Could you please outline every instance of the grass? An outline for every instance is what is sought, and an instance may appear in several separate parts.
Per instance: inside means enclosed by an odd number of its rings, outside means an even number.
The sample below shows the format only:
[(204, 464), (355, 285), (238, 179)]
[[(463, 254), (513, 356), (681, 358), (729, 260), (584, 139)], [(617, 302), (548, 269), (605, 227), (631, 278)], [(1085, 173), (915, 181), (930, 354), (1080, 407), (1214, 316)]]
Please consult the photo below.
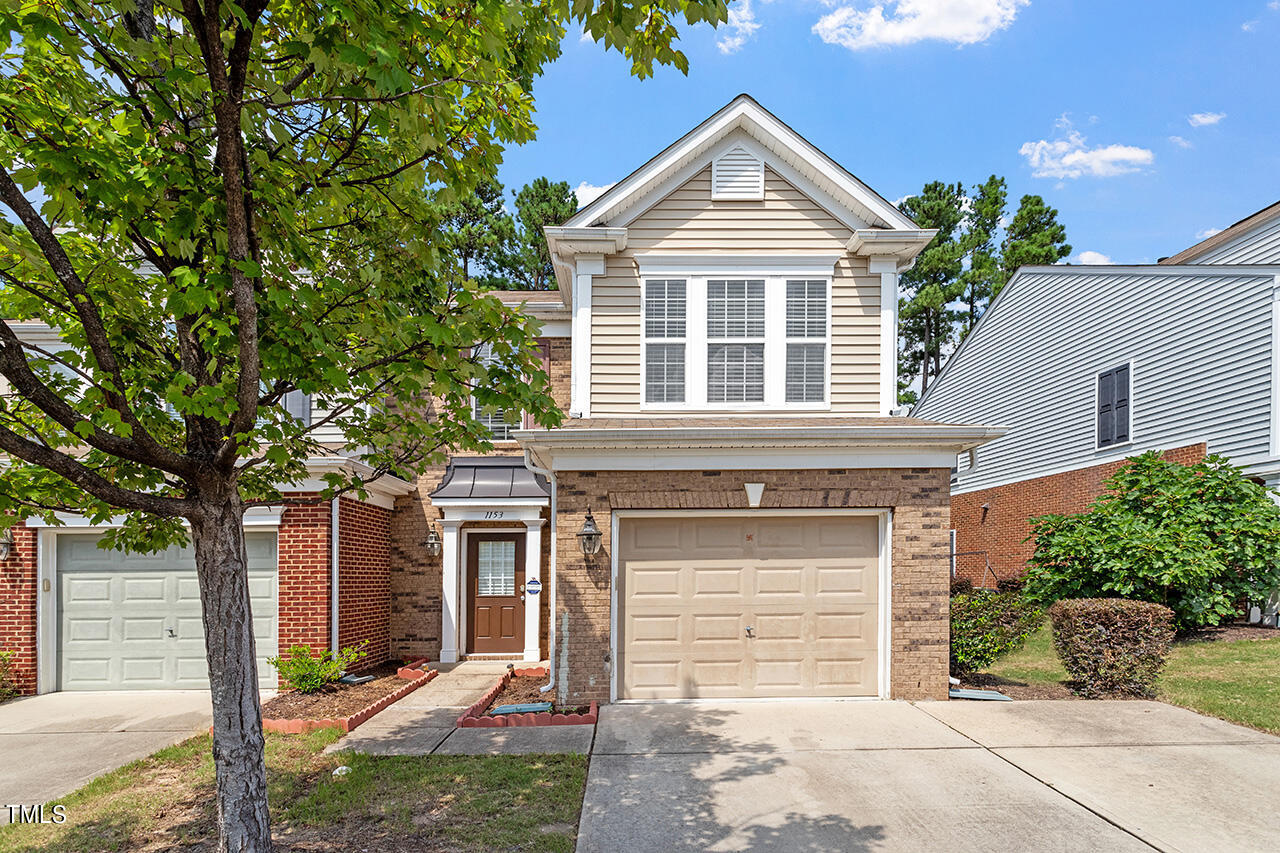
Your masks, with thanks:
[[(336, 729), (326, 729), (302, 735), (267, 734), (269, 790), (276, 850), (485, 851), (492, 850), (573, 851), (588, 762), (585, 756), (371, 756), (348, 753), (325, 755), (322, 750), (340, 736)], [(143, 851), (216, 849), (214, 776), (208, 735), (189, 739), (103, 776), (57, 802), (66, 807), (67, 821), (62, 824), (0, 826), (0, 853), (11, 851)], [(343, 763), (352, 769), (346, 776), (333, 777), (332, 770)]]
[[(1259, 730), (1280, 734), (1280, 637), (1273, 639), (1221, 641), (1182, 641), (1175, 643), (1166, 668), (1157, 682), (1158, 697), (1164, 701)], [(1037, 685), (1057, 685), (1068, 678), (1053, 649), (1051, 631), (1047, 624), (1029, 638), (1024, 648), (999, 661), (985, 672), (1003, 679)]]

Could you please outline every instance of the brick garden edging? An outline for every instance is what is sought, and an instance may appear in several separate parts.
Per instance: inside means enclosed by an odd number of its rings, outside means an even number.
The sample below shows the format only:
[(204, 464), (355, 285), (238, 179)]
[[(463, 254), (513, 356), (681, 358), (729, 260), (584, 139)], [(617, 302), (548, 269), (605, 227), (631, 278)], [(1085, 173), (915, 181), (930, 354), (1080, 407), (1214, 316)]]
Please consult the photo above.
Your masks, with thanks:
[(439, 674), (438, 669), (419, 673), (419, 677), (354, 714), (347, 717), (328, 719), (263, 719), (263, 730), (291, 734), (296, 734), (329, 727), (335, 727), (348, 733), (390, 705), (413, 692), (433, 679)]
[(514, 676), (526, 676), (547, 677), (549, 673), (547, 667), (508, 670), (480, 699), (466, 710), (457, 720), (457, 728), (517, 727), (595, 724), (598, 720), (597, 702), (591, 702), (588, 713), (554, 714), (550, 712), (535, 712), (487, 717), (482, 714)]
[(429, 671), (426, 668), (429, 662), (429, 658), (421, 658), (402, 665), (397, 671), (397, 677), (409, 680), (414, 680), (420, 677), (424, 672)]

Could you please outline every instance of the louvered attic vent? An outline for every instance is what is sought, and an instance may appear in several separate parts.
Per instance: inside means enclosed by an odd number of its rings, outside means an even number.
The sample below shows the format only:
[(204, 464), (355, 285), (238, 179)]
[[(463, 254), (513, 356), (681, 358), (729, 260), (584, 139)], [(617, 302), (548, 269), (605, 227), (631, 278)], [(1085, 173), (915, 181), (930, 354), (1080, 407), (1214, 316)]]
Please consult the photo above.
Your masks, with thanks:
[(764, 196), (764, 164), (761, 160), (742, 147), (734, 147), (713, 161), (712, 168), (712, 200), (762, 200)]

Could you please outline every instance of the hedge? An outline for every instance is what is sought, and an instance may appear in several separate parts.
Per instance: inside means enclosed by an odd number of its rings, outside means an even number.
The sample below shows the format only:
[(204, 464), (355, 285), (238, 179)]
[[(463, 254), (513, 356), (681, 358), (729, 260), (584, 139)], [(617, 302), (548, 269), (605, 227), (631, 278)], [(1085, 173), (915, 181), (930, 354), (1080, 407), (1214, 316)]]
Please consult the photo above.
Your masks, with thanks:
[(1057, 602), (1049, 609), (1055, 648), (1078, 693), (1089, 698), (1116, 696), (1151, 697), (1154, 693), (1154, 682), (1165, 664), (1175, 634), (1173, 610), (1158, 604), (1124, 599), (1072, 599)]
[(1043, 613), (1039, 606), (1026, 600), (1019, 592), (982, 589), (969, 589), (951, 597), (951, 623), (950, 668), (953, 675), (960, 676), (984, 669), (1004, 655), (1021, 647), (1028, 635), (1036, 630), (1043, 622)]

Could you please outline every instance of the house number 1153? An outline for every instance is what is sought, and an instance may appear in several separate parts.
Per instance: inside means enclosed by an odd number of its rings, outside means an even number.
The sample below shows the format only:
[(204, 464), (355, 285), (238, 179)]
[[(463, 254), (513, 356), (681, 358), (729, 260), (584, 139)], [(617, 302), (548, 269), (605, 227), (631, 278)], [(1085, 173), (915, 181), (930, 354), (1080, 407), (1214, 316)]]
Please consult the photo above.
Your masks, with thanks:
[(502, 519), (504, 515), (504, 511), (485, 511), (484, 516), (485, 520)]

